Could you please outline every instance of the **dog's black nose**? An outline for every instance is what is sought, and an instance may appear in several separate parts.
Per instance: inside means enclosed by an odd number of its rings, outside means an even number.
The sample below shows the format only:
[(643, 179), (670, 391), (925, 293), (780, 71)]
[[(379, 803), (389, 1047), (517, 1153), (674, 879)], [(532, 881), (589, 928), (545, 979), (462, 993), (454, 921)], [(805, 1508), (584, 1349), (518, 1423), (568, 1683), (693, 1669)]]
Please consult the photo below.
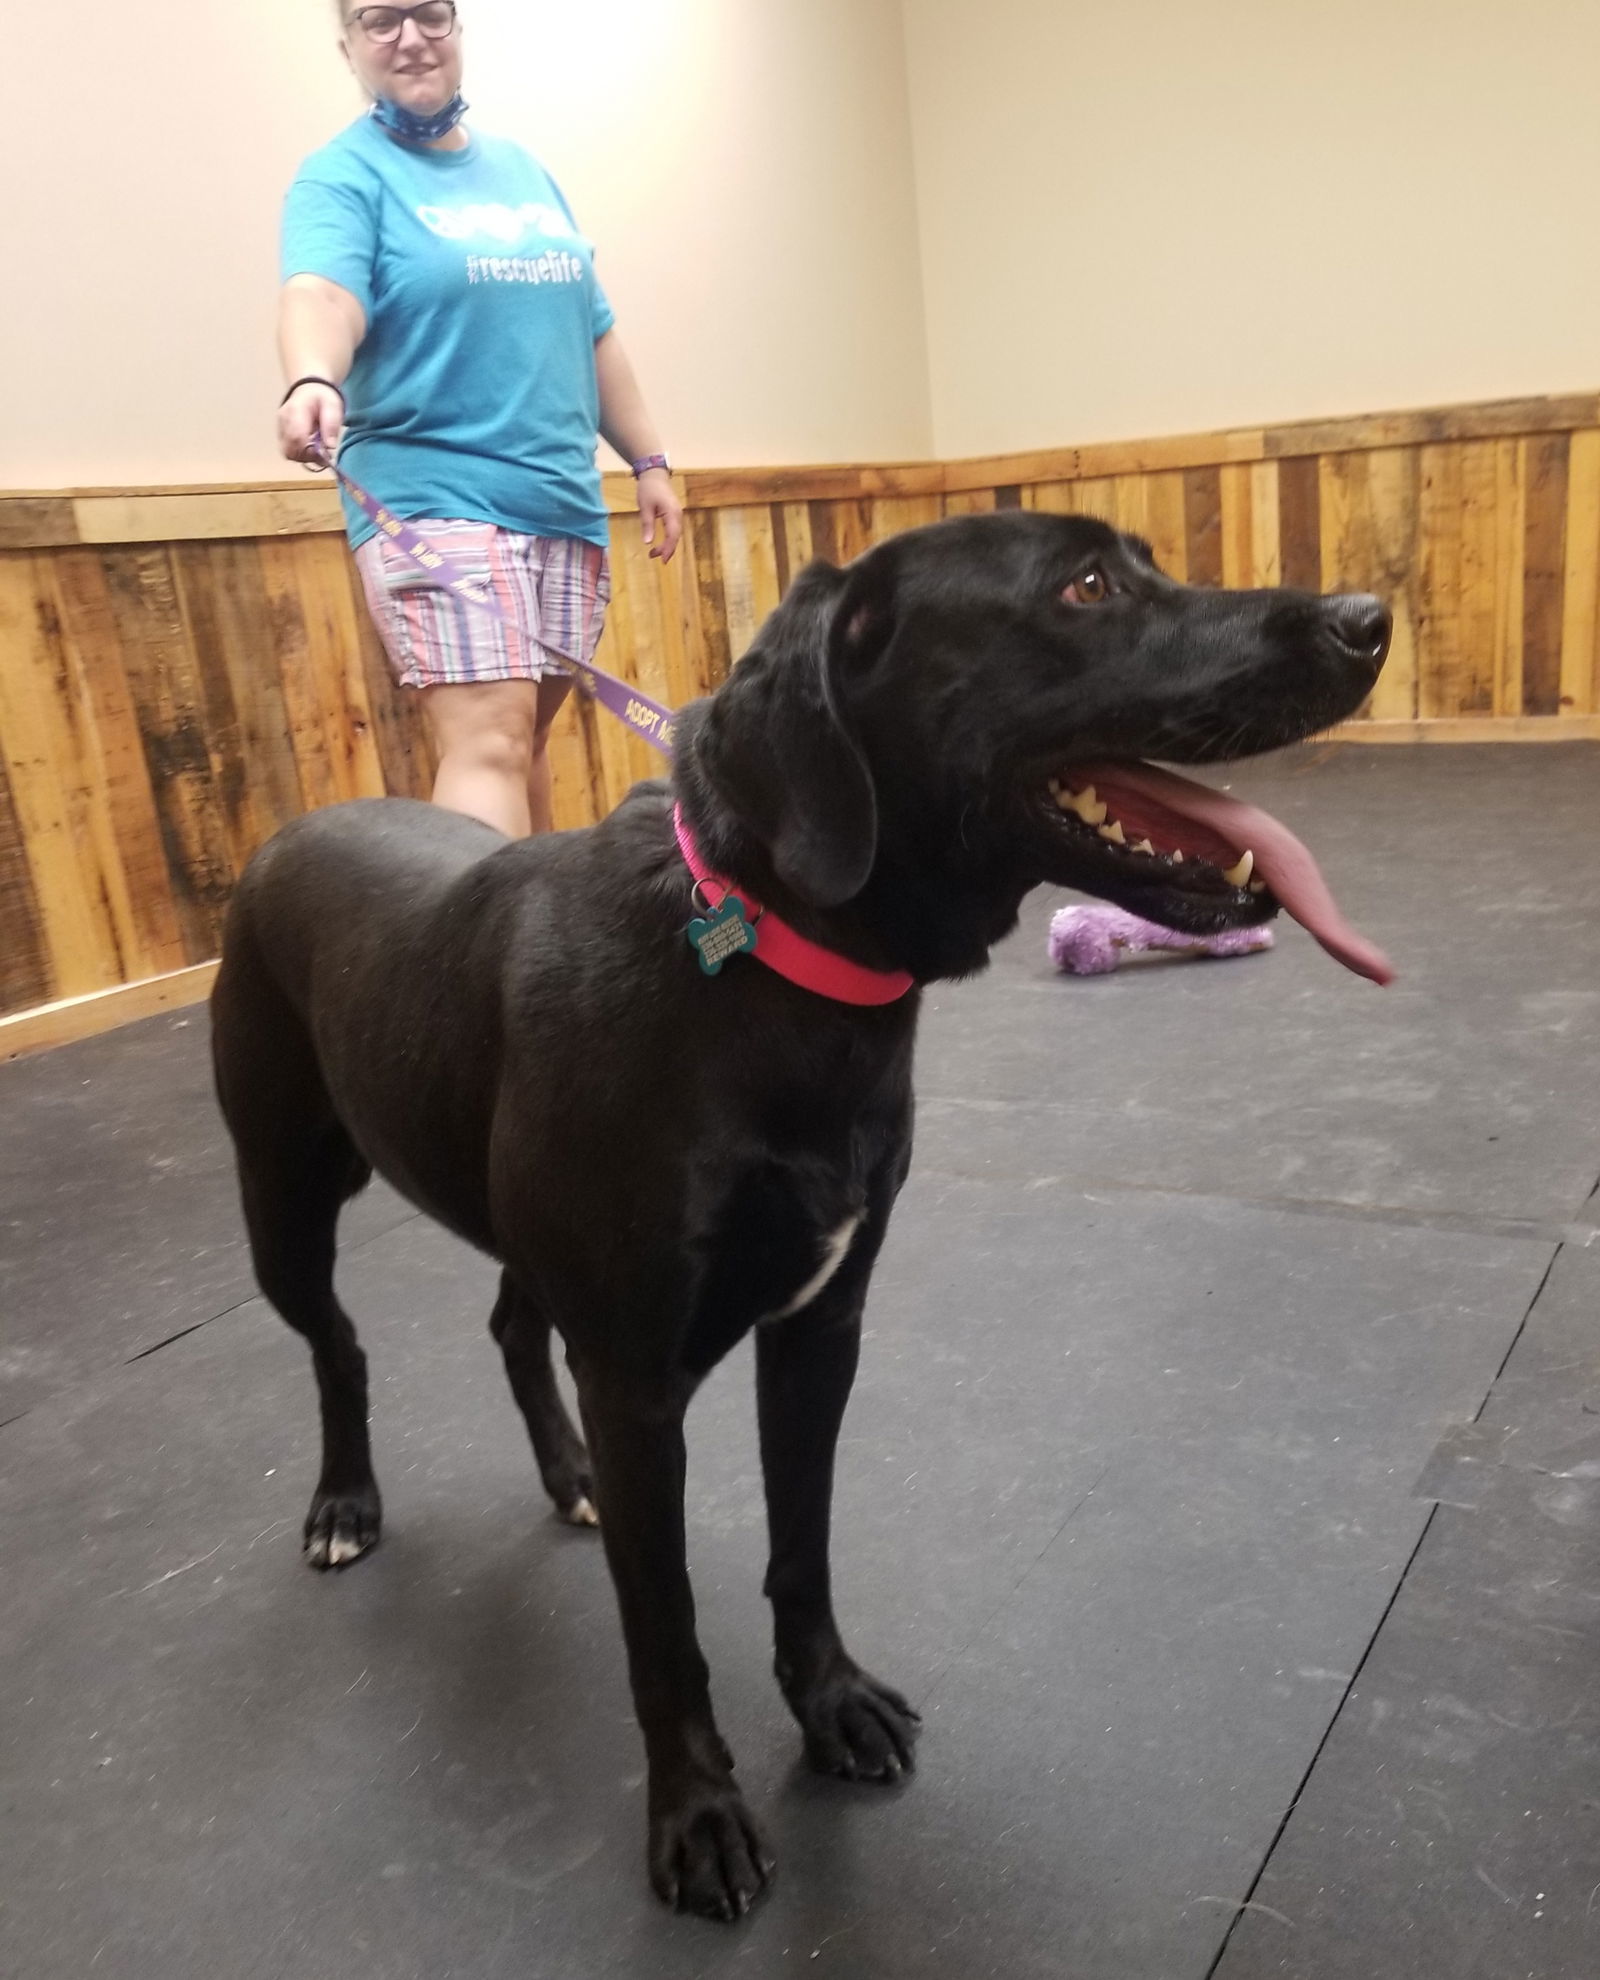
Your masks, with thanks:
[(1348, 594), (1326, 598), (1323, 602), (1328, 628), (1337, 644), (1352, 657), (1367, 662), (1376, 673), (1387, 653), (1392, 627), (1391, 613), (1377, 598), (1369, 594)]

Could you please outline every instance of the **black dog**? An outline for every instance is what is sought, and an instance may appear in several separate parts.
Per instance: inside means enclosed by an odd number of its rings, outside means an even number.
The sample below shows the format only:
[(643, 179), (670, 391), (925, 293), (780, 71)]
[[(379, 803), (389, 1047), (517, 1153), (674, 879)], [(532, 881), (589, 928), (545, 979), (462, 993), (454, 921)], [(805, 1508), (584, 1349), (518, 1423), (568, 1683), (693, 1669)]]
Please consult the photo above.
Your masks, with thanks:
[[(741, 954), (708, 977), (684, 936), (716, 892), (697, 891), (674, 831), (672, 791), (647, 783), (597, 828), (509, 844), (476, 822), (403, 799), (347, 803), (291, 824), (250, 863), (232, 906), (213, 1004), (217, 1087), (235, 1142), (254, 1265), (264, 1294), (312, 1346), (325, 1455), (304, 1533), (313, 1565), (340, 1566), (376, 1543), (381, 1511), (369, 1453), (366, 1362), (332, 1287), (338, 1210), (378, 1170), (420, 1207), (505, 1266), (492, 1324), (550, 1496), (572, 1518), (598, 1505), (649, 1762), (649, 1876), (663, 1899), (716, 1918), (743, 1912), (772, 1869), (714, 1720), (685, 1561), (683, 1416), (699, 1381), (754, 1326), (778, 1679), (818, 1769), (881, 1781), (911, 1766), (917, 1714), (846, 1651), (831, 1608), (827, 1536), (835, 1444), (855, 1368), (867, 1283), (910, 1160), (916, 991), (876, 1005), (834, 1001)], [(1146, 547), (1093, 520), (1015, 512), (953, 520), (890, 539), (846, 569), (811, 565), (722, 689), (682, 711), (674, 791), (706, 867), (804, 936), (870, 972), (907, 972), (917, 985), (978, 972), (1035, 884), (1062, 882), (1197, 933), (1266, 919), (1279, 897), (1353, 967), (1383, 973), (1320, 894), (1308, 856), (1272, 821), (1137, 760), (1214, 761), (1285, 745), (1350, 713), (1370, 690), (1386, 649), (1390, 620), (1374, 599), (1191, 590), (1160, 575)], [(580, 1398), (587, 1449), (559, 1402), (549, 1358), (552, 1329), (562, 1337)]]

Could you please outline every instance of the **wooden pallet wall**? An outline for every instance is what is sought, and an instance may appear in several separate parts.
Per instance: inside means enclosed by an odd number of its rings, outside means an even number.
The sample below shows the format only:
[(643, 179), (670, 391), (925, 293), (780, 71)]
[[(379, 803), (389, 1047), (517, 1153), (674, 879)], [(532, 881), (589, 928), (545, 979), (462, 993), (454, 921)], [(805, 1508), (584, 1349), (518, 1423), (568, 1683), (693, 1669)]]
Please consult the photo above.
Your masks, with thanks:
[[(222, 911), (242, 862), (277, 826), (306, 809), (365, 793), (426, 794), (432, 769), (417, 711), (392, 689), (345, 550), (332, 489), (301, 481), (272, 486), (0, 494), (0, 1055), (6, 1015), (167, 977), (215, 957)], [(942, 463), (689, 473), (680, 478), (688, 525), (680, 556), (665, 570), (642, 552), (626, 476), (606, 482), (614, 517), (614, 600), (599, 660), (676, 705), (722, 680), (798, 569), (815, 555), (844, 562), (887, 534), (950, 514), (1009, 507), (1096, 514), (1148, 537), (1165, 569), (1195, 583), (1373, 589), (1396, 611), (1394, 652), (1357, 733), (1377, 738), (1600, 736), (1596, 574), (1600, 571), (1600, 394)], [(599, 817), (659, 761), (641, 741), (583, 706), (569, 706), (552, 747), (558, 823)], [(51, 1036), (88, 1027), (69, 1015)]]

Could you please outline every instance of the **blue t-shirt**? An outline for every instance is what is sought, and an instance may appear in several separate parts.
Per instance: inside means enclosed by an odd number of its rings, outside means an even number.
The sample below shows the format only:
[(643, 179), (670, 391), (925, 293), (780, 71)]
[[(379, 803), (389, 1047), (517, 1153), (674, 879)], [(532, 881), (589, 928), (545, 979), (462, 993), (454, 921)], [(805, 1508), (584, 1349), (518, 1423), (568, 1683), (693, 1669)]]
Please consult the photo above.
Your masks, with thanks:
[[(594, 273), (592, 244), (579, 234), (563, 195), (541, 166), (517, 144), (476, 134), (456, 151), (405, 147), (364, 116), (305, 161), (284, 202), (281, 275), (314, 274), (344, 287), (361, 302), (368, 326), (345, 385), (347, 421), (340, 463), (400, 517), (441, 516), (495, 524), (520, 533), (607, 541), (607, 521), (595, 457), (599, 410), (593, 346), (615, 320)], [(373, 535), (373, 525), (345, 498), (352, 546)]]

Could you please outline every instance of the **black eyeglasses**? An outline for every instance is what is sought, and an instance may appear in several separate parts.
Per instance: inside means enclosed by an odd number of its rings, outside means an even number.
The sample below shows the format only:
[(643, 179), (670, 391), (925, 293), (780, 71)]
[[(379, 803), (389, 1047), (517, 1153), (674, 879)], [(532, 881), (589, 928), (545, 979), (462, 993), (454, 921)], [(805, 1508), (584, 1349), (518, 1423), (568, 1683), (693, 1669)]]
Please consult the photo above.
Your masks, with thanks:
[(454, 0), (422, 0), (422, 4), (409, 7), (369, 6), (359, 8), (348, 17), (348, 25), (358, 28), (368, 40), (378, 44), (388, 44), (398, 40), (407, 21), (413, 21), (424, 36), (434, 40), (447, 38), (455, 27), (457, 15)]

